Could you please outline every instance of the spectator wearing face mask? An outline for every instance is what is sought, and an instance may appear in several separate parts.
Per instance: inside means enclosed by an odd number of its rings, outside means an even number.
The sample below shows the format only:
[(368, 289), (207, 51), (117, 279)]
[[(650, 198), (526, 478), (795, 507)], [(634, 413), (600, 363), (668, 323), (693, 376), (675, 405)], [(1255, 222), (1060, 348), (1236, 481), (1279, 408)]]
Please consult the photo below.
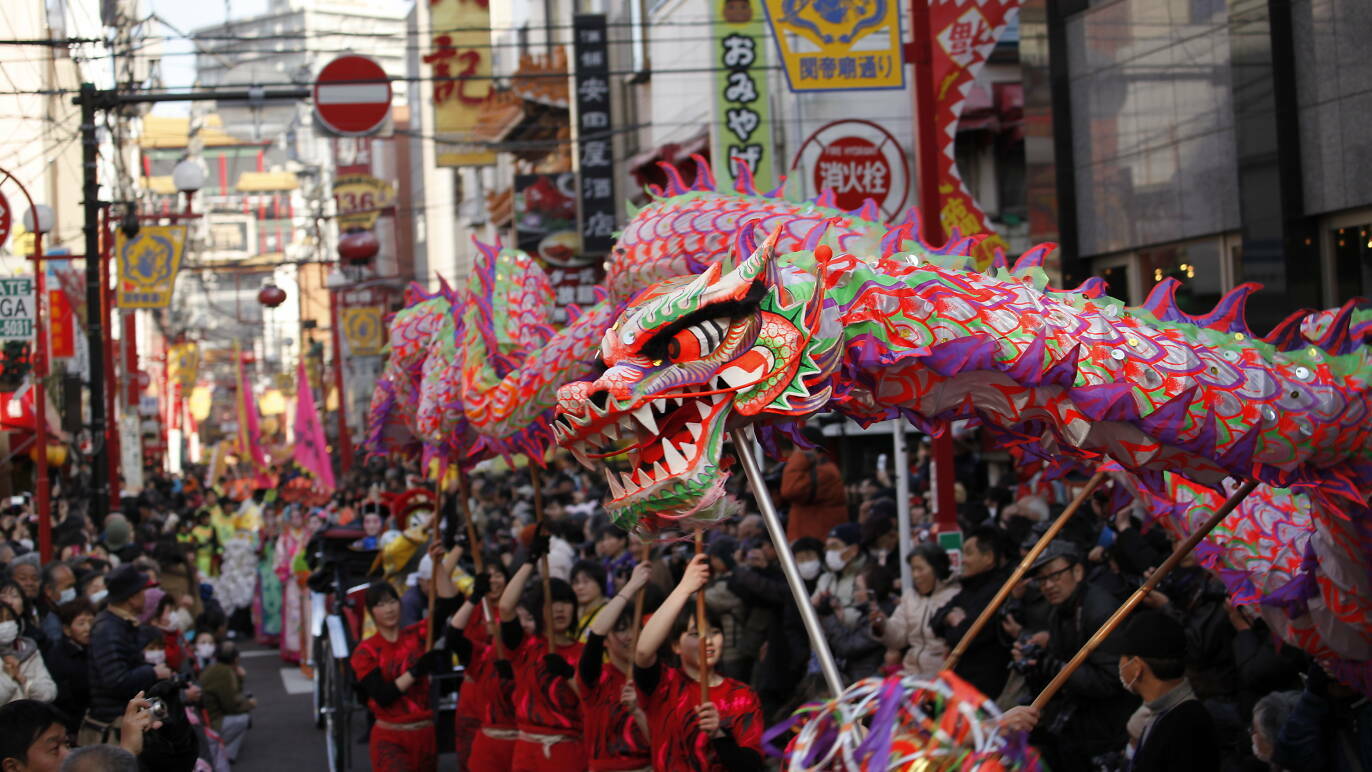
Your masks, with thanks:
[(4, 663), (0, 674), (0, 705), (21, 699), (29, 699), (50, 703), (57, 695), (56, 687), (45, 665), (37, 644), (31, 638), (19, 636), (20, 626), (12, 608), (5, 604), (0, 604), (0, 662)]
[(216, 661), (217, 643), (215, 636), (211, 632), (201, 631), (196, 634), (193, 643), (191, 665), (193, 674), (199, 675), (207, 668), (213, 665)]
[(812, 597), (812, 601), (817, 607), (823, 604), (830, 604), (843, 609), (852, 607), (857, 578), (867, 565), (868, 559), (861, 547), (861, 527), (855, 523), (844, 523), (831, 529), (825, 542), (824, 568)]
[(134, 566), (126, 564), (107, 576), (108, 607), (96, 616), (91, 635), (91, 702), (79, 734), (82, 745), (106, 742), (119, 735), (121, 717), (128, 702), (138, 693), (149, 688), (159, 680), (170, 678), (174, 674), (166, 665), (148, 663), (143, 652), (145, 644), (140, 642), (138, 619), (144, 608), (146, 591), (155, 584)]
[[(751, 562), (736, 566), (729, 578), (729, 587), (751, 610), (747, 627), (765, 629), (763, 652), (754, 666), (753, 683), (763, 707), (764, 713), (770, 721), (792, 696), (796, 685), (804, 676), (810, 653), (808, 638), (798, 609), (780, 567), (770, 560), (759, 566)], [(814, 538), (803, 538), (793, 541), (791, 548), (808, 595), (816, 589), (822, 569), (823, 542)]]
[(73, 732), (78, 731), (80, 719), (89, 703), (90, 693), (90, 671), (89, 648), (91, 629), (96, 612), (91, 604), (84, 599), (76, 599), (59, 607), (58, 611), (61, 628), (60, 637), (47, 654), (46, 664), (57, 688), (57, 697), (53, 703), (66, 715), (69, 729)]
[(52, 562), (42, 571), (40, 594), (36, 604), (41, 627), (49, 642), (55, 642), (60, 639), (62, 632), (58, 609), (61, 605), (76, 600), (76, 576), (70, 566), (61, 562)]

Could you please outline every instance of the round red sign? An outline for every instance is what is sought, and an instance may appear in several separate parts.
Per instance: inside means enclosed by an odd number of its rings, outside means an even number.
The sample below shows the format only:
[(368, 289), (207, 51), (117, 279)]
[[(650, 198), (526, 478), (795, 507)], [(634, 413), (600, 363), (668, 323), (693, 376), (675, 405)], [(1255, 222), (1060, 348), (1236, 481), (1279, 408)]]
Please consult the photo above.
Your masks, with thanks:
[(384, 125), (391, 108), (392, 90), (389, 77), (381, 66), (373, 59), (358, 55), (345, 55), (332, 60), (320, 71), (313, 88), (313, 99), (316, 116), (327, 129), (340, 135), (355, 136), (374, 134)]
[(869, 199), (875, 202), (887, 219), (900, 215), (909, 195), (909, 161), (896, 138), (878, 124), (863, 119), (847, 119), (826, 124), (814, 132), (802, 143), (791, 164), (792, 170), (808, 182), (809, 195), (818, 195), (825, 190), (833, 191), (835, 206), (850, 211), (858, 209)]
[(12, 227), (12, 213), (7, 198), (0, 192), (0, 247), (5, 244), (10, 234)]

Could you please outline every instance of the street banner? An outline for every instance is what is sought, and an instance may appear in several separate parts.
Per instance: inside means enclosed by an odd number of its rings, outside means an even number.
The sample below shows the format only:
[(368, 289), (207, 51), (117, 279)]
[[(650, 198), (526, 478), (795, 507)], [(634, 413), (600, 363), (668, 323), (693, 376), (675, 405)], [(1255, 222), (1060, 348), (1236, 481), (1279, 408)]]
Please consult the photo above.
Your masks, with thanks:
[(576, 14), (573, 24), (573, 39), (576, 131), (577, 145), (576, 168), (580, 179), (578, 200), (582, 254), (601, 257), (608, 253), (614, 241), (615, 213), (611, 96), (605, 14)]
[(200, 351), (197, 343), (191, 342), (175, 344), (168, 350), (169, 377), (182, 387), (183, 391), (192, 389), (197, 381), (200, 361)]
[(187, 229), (184, 225), (142, 226), (135, 237), (130, 239), (120, 230), (116, 229), (115, 252), (119, 275), (117, 305), (123, 309), (146, 308), (166, 308), (170, 303), (175, 280), (183, 258)]
[(120, 472), (122, 479), (120, 490), (123, 496), (136, 496), (143, 489), (143, 463), (141, 429), (141, 419), (137, 414), (126, 413), (121, 417), (119, 425), (120, 437), (119, 445), (120, 451)]
[(711, 131), (713, 171), (721, 190), (727, 189), (735, 178), (733, 160), (746, 163), (760, 186), (774, 184), (772, 127), (769, 118), (767, 78), (764, 44), (765, 30), (760, 0), (712, 0), (711, 66), (714, 71), (715, 104)]
[(235, 341), (234, 352), (237, 369), (238, 396), (237, 401), (237, 435), (238, 454), (240, 459), (248, 459), (256, 472), (263, 473), (267, 472), (267, 463), (261, 444), (261, 436), (258, 413), (251, 385), (246, 376), (239, 344)]
[(13, 219), (13, 215), (7, 199), (2, 192), (0, 195), (0, 247), (3, 247), (9, 236), (12, 229)]
[(961, 0), (930, 0), (930, 29), (934, 39), (931, 46), (936, 107), (935, 112), (936, 134), (940, 139), (938, 166), (941, 218), (945, 236), (950, 238), (955, 230), (964, 236), (981, 233), (992, 234), (979, 244), (974, 252), (979, 269), (985, 269), (991, 262), (997, 249), (1006, 250), (1009, 243), (996, 233), (989, 219), (968, 190), (958, 171), (954, 148), (958, 125), (969, 91), (1002, 33), (1017, 16), (1021, 0), (983, 0), (974, 4)]
[(463, 140), (470, 142), (482, 107), (491, 95), (492, 46), (489, 0), (429, 0), (427, 6), (431, 35), (427, 53), (421, 58), (431, 67), (434, 126), (438, 139), (437, 165), (442, 166), (493, 165), (496, 159), (495, 152), (481, 145), (462, 145)]
[(30, 277), (0, 278), (0, 341), (19, 340), (32, 340), (34, 335), (35, 300), (34, 280)]
[(763, 0), (791, 92), (868, 89), (902, 89), (904, 85), (904, 65), (900, 24), (900, 0), (874, 0), (862, 3), (813, 3), (794, 0)]
[(297, 369), (297, 398), (293, 425), (294, 441), (293, 458), (302, 468), (311, 473), (322, 488), (332, 492), (336, 486), (324, 432), (302, 357)]
[(60, 289), (48, 289), (50, 318), (49, 327), (49, 349), (52, 358), (71, 358), (76, 355), (75, 316), (72, 306), (65, 291)]
[(382, 306), (362, 306), (341, 309), (343, 333), (349, 356), (375, 356), (380, 354), (383, 344)]
[(372, 230), (382, 210), (395, 204), (395, 191), (390, 182), (365, 174), (338, 176), (333, 183), (333, 195), (336, 206), (336, 221), (340, 232), (356, 228)]

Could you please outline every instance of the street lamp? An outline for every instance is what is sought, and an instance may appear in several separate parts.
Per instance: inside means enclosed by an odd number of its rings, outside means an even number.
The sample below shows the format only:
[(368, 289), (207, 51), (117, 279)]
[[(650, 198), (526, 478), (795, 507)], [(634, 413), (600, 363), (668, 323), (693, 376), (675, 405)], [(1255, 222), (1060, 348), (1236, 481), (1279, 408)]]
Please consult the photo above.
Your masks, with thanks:
[(204, 185), (207, 177), (205, 169), (200, 162), (187, 158), (177, 163), (173, 170), (172, 177), (175, 188), (186, 195), (185, 213), (190, 215), (192, 198)]

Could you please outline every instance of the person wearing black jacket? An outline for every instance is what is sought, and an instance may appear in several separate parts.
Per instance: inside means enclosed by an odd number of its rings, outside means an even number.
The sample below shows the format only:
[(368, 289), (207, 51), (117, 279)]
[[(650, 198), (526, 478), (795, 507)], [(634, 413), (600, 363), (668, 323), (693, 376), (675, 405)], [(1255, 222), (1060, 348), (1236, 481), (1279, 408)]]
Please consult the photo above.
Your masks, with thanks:
[(139, 616), (143, 612), (145, 591), (157, 583), (131, 565), (124, 565), (110, 573), (106, 579), (108, 606), (97, 615), (92, 628), (90, 646), (90, 704), (78, 736), (81, 745), (117, 741), (120, 721), (128, 702), (138, 693), (150, 689), (157, 681), (173, 677), (173, 671), (164, 664), (154, 665), (146, 663), (140, 641)]
[(61, 636), (48, 651), (45, 659), (48, 670), (57, 686), (57, 697), (52, 704), (65, 714), (70, 732), (78, 732), (80, 722), (90, 698), (90, 680), (91, 674), (89, 651), (93, 621), (96, 613), (89, 601), (79, 598), (58, 607)]
[[(729, 589), (753, 609), (752, 614), (770, 610), (774, 620), (767, 626), (766, 652), (753, 668), (753, 685), (763, 706), (764, 715), (771, 721), (794, 694), (797, 685), (803, 679), (810, 654), (809, 640), (801, 617), (780, 567), (770, 562), (764, 569), (739, 563), (729, 577)], [(814, 592), (822, 568), (823, 542), (813, 538), (801, 538), (792, 543), (792, 550), (806, 587), (807, 596)]]
[[(960, 591), (944, 606), (936, 612), (932, 622), (932, 630), (947, 642), (950, 649), (956, 647), (1008, 578), (1009, 572), (1007, 566), (1008, 546), (1002, 534), (992, 526), (981, 526), (970, 533), (964, 542)], [(988, 697), (995, 699), (1005, 687), (1010, 659), (1010, 647), (1002, 638), (997, 624), (993, 622), (986, 625), (968, 647), (954, 668), (954, 673), (966, 680)]]
[(1179, 621), (1163, 611), (1146, 610), (1135, 613), (1114, 640), (1113, 649), (1118, 656), (1118, 675), (1125, 688), (1143, 698), (1149, 717), (1143, 729), (1130, 766), (1131, 772), (1209, 772), (1220, 767), (1219, 745), (1209, 712), (1197, 698), (1186, 677), (1187, 633)]
[[(1120, 752), (1126, 741), (1126, 723), (1138, 704), (1138, 698), (1122, 689), (1115, 658), (1098, 649), (1075, 671), (1048, 705), (1031, 741), (1042, 750), (1049, 767), (1057, 772), (1084, 772), (1093, 768), (1092, 758)], [(1034, 692), (1039, 691), (1062, 668), (1118, 608), (1109, 594), (1086, 582), (1080, 553), (1073, 544), (1055, 539), (1030, 568), (1033, 578), (1052, 608), (1048, 629), (1022, 637), (1012, 648), (1012, 657), (1032, 666), (1028, 676)], [(1027, 650), (1030, 643), (1038, 648), (1037, 654)]]

